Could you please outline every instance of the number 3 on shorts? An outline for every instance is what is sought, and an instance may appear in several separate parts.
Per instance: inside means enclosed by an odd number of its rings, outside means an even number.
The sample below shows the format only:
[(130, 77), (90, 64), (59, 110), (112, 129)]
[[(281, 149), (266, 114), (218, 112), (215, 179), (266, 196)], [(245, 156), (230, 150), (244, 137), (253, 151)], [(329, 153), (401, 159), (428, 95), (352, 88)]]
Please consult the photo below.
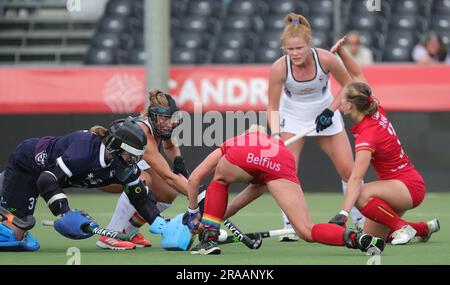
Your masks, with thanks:
[(29, 201), (30, 203), (28, 207), (29, 210), (33, 210), (34, 206), (35, 208), (36, 198), (32, 197), (28, 199), (30, 200)]

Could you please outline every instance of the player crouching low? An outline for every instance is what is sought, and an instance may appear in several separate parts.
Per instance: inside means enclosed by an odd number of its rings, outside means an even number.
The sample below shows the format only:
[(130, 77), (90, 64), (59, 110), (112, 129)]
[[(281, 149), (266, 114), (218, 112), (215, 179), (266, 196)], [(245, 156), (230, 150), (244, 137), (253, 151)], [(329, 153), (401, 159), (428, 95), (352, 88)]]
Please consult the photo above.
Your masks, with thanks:
[(86, 188), (94, 188), (100, 186), (112, 184), (121, 184), (130, 202), (145, 221), (151, 224), (160, 216), (152, 191), (147, 189), (144, 183), (139, 179), (140, 173), (136, 163), (145, 151), (147, 144), (146, 136), (137, 123), (131, 118), (114, 121), (107, 129), (97, 126), (88, 131), (77, 131), (65, 136), (34, 138), (26, 140), (17, 146), (14, 153), (10, 157), (4, 175), (1, 194), (2, 222), (0, 226), (0, 250), (29, 251), (39, 250), (39, 244), (28, 231), (34, 226), (33, 216), (37, 197), (42, 196), (53, 215), (58, 218), (54, 225), (55, 230), (67, 238), (76, 239), (83, 239), (92, 236), (91, 232), (85, 230), (86, 226), (93, 228), (98, 227), (96, 221), (82, 211), (70, 209), (68, 199), (63, 190), (64, 188), (80, 186)]

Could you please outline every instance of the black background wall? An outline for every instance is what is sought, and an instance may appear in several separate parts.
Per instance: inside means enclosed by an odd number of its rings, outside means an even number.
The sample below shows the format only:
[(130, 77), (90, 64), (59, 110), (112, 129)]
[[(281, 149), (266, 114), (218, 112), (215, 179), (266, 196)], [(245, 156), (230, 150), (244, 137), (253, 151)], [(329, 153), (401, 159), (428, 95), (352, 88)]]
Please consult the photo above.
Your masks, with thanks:
[[(429, 191), (450, 191), (450, 113), (389, 113), (389, 117), (401, 141), (405, 151), (417, 168), (423, 175), (426, 181)], [(63, 115), (0, 115), (0, 168), (3, 168), (10, 153), (19, 142), (27, 138), (48, 135), (62, 135), (78, 129), (85, 129), (98, 124), (106, 126), (115, 119), (120, 118), (127, 115), (102, 115), (93, 114), (71, 115), (65, 114)], [(326, 192), (341, 191), (340, 180), (333, 166), (328, 158), (320, 149), (311, 137), (307, 142), (300, 161), (299, 174), (304, 191), (313, 192), (321, 191)], [(182, 152), (186, 159), (187, 165), (191, 171), (216, 147), (200, 147), (181, 147)], [(372, 169), (365, 181), (372, 180), (376, 178)], [(242, 185), (236, 185), (231, 188), (232, 191), (242, 189)], [(350, 120), (346, 119), (347, 131), (351, 124)], [(353, 143), (353, 137), (349, 139)], [(206, 123), (203, 127), (207, 127)]]

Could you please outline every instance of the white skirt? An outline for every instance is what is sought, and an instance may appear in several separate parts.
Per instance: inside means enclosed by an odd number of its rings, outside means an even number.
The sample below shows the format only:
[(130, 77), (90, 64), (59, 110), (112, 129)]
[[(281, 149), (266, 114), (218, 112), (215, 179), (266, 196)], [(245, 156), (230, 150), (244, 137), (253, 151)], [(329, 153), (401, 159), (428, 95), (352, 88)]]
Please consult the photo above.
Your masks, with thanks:
[[(280, 101), (280, 133), (283, 132), (297, 134), (315, 124), (315, 119), (324, 109), (329, 107), (333, 100), (333, 96), (326, 96), (323, 100), (315, 102), (300, 102), (292, 100), (284, 94), (283, 94)], [(306, 136), (331, 136), (340, 133), (344, 128), (344, 123), (339, 110), (336, 110), (332, 119), (332, 125), (326, 129), (318, 133), (315, 131), (311, 132)]]

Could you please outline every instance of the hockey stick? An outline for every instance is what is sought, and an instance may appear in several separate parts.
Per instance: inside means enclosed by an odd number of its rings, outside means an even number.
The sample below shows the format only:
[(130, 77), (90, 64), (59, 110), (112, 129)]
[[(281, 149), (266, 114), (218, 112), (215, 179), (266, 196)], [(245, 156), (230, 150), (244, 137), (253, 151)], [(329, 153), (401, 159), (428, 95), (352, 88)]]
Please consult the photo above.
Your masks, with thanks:
[[(274, 230), (261, 232), (247, 233), (244, 235), (251, 239), (259, 237), (263, 238), (276, 237), (289, 234), (295, 234), (295, 233), (294, 229), (281, 229), (277, 230)], [(226, 232), (224, 233), (226, 234), (221, 235), (219, 239), (219, 244), (224, 244), (240, 242), (240, 240), (235, 236), (228, 236)]]
[(285, 146), (287, 146), (296, 141), (302, 138), (311, 132), (315, 130), (316, 130), (316, 125), (313, 125), (311, 126), (305, 130), (294, 136), (290, 138), (285, 141), (284, 142)]
[(0, 205), (0, 210), (1, 222), (5, 221), (6, 220), (8, 221), (18, 228), (25, 231), (29, 230), (33, 228), (35, 224), (35, 218), (31, 215), (27, 216), (23, 218), (19, 218), (17, 217), (9, 211), (1, 206)]
[[(117, 231), (109, 230), (105, 228), (94, 226), (93, 225), (89, 223), (82, 226), (82, 231), (102, 236), (104, 236), (125, 241), (129, 241), (134, 237), (136, 233), (132, 234), (125, 234)], [(48, 220), (42, 220), (41, 223), (44, 226), (54, 227), (54, 221)]]
[(253, 249), (259, 249), (262, 244), (262, 236), (257, 233), (253, 235), (251, 237), (239, 230), (232, 222), (227, 219), (225, 219), (223, 223), (232, 233), (233, 237), (236, 241), (237, 242), (241, 242), (245, 244), (248, 248)]

